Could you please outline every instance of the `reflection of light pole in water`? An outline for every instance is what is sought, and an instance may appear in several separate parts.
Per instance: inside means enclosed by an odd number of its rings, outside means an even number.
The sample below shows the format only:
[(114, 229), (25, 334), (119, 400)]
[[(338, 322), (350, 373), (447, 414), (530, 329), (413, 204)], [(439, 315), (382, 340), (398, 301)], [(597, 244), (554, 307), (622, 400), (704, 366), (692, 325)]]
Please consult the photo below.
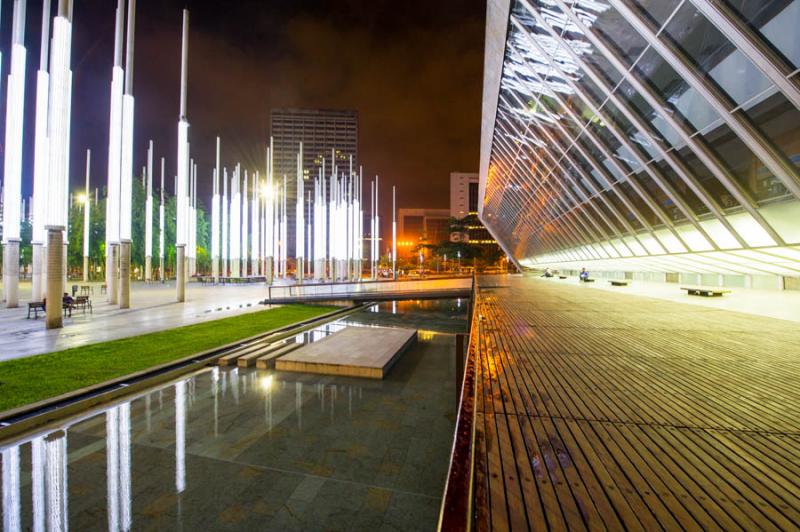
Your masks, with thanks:
[(175, 419), (176, 471), (175, 482), (176, 492), (179, 494), (183, 492), (186, 486), (185, 471), (185, 440), (186, 418), (186, 382), (182, 381), (175, 384)]
[(458, 273), (462, 272), (461, 271), (461, 254), (460, 249), (457, 253), (458, 263)]
[(19, 461), (19, 445), (2, 450), (2, 458), (3, 518), (4, 530), (18, 530), (21, 528), (20, 513), (20, 484)]
[(66, 432), (60, 430), (47, 436), (44, 440), (45, 468), (45, 477), (48, 481), (45, 485), (46, 517), (46, 530), (67, 530), (68, 519), (67, 512), (67, 447)]
[(423, 253), (420, 249), (419, 256), (419, 269), (420, 277), (424, 276), (423, 275)]

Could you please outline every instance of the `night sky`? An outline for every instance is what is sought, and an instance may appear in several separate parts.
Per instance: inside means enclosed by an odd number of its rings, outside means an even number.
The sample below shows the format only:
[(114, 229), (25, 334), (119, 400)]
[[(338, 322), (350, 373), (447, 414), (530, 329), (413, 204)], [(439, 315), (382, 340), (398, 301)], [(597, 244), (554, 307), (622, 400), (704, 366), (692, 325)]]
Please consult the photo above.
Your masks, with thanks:
[[(135, 118), (134, 176), (145, 163), (147, 140), (154, 139), (156, 158), (167, 157), (167, 189), (171, 194), (175, 163), (178, 110), (181, 8), (190, 8), (189, 92), (188, 113), (192, 156), (197, 160), (201, 201), (210, 198), (215, 136), (222, 136), (222, 164), (230, 166), (239, 161), (248, 168), (263, 168), (269, 127), (269, 110), (274, 107), (345, 108), (359, 111), (359, 146), (365, 177), (380, 174), (384, 191), (397, 184), (399, 207), (449, 207), (449, 171), (478, 171), (485, 3), (479, 0), (441, 2), (428, 0), (384, 1), (235, 0), (212, 1), (138, 0), (137, 5), (134, 86)], [(74, 9), (71, 174), (73, 189), (82, 185), (86, 147), (92, 149), (92, 187), (106, 185), (110, 76), (112, 67), (115, 0), (76, 0)], [(32, 191), (35, 74), (39, 63), (41, 0), (28, 0), (26, 36), (27, 54), (26, 115), (23, 197)], [(13, 0), (2, 0), (2, 125), (4, 131), (6, 90)], [(383, 209), (390, 209), (390, 194), (382, 194)]]

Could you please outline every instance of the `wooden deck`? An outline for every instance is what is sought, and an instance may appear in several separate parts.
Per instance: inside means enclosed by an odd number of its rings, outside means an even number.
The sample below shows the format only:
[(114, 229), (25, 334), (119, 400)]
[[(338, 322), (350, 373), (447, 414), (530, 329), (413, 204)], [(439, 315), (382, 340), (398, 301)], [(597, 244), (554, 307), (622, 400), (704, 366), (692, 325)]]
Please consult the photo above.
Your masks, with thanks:
[(476, 351), (474, 523), (477, 530), (576, 529), (653, 530), (700, 529), (739, 530), (773, 529), (796, 530), (800, 527), (800, 326), (791, 322), (529, 278), (511, 280), (511, 287), (483, 288), (478, 303), (478, 345)]

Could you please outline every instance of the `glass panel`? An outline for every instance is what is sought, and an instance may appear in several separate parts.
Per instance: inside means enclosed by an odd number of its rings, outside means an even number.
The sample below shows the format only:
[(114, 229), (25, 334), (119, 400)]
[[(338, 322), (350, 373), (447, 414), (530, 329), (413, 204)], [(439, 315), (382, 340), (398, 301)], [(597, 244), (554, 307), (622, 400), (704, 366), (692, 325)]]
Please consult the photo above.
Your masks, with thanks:
[(770, 86), (770, 82), (752, 62), (743, 54), (707, 19), (690, 2), (685, 2), (666, 26), (665, 33), (674, 44), (683, 51), (700, 71), (710, 77), (738, 104), (743, 104)]
[(742, 141), (725, 125), (704, 136), (704, 137), (712, 149), (723, 162), (733, 175), (737, 182), (758, 202), (785, 195), (787, 191), (774, 176), (767, 170), (763, 166)]
[(628, 66), (632, 65), (645, 49), (647, 45), (645, 41), (635, 29), (616, 10), (608, 8), (598, 14), (596, 19), (592, 22), (590, 17), (583, 20), (588, 25), (593, 33), (607, 45), (613, 49), (616, 53)]
[(643, 16), (656, 28), (661, 28), (671, 14), (680, 3), (680, 0), (635, 0), (635, 3)]
[(634, 206), (638, 212), (651, 226), (655, 226), (660, 223), (660, 221), (653, 211), (649, 208), (642, 198), (633, 188), (629, 182), (622, 182), (617, 185), (618, 191), (624, 194)]
[(653, 200), (659, 205), (664, 212), (672, 221), (677, 222), (687, 219), (684, 215), (673, 201), (659, 185), (645, 172), (640, 172), (631, 178), (636, 179), (645, 189)]
[(714, 176), (706, 166), (702, 164), (693, 152), (686, 147), (675, 153), (679, 160), (683, 162), (694, 177), (698, 180), (700, 185), (707, 191), (709, 195), (717, 201), (721, 208), (726, 209), (731, 209), (739, 206), (738, 201), (733, 197), (725, 186), (718, 180)]
[(708, 208), (692, 190), (667, 163), (662, 161), (655, 165), (665, 181), (670, 184), (675, 191), (696, 215), (702, 215), (710, 212)]
[(745, 22), (759, 34), (776, 51), (780, 54), (796, 69), (800, 66), (800, 34), (797, 30), (797, 23), (800, 18), (800, 0), (726, 0), (726, 3), (739, 13)]
[(719, 116), (706, 100), (702, 97), (681, 78), (674, 69), (667, 64), (659, 54), (649, 49), (637, 63), (634, 72), (641, 80), (651, 86), (660, 99), (664, 101), (667, 108), (674, 112), (676, 118), (686, 124), (689, 130), (693, 132), (704, 128), (716, 120), (720, 120)]
[(793, 164), (797, 170), (800, 163), (800, 111), (780, 92), (776, 92), (743, 111), (748, 117), (762, 132), (768, 139), (774, 143)]

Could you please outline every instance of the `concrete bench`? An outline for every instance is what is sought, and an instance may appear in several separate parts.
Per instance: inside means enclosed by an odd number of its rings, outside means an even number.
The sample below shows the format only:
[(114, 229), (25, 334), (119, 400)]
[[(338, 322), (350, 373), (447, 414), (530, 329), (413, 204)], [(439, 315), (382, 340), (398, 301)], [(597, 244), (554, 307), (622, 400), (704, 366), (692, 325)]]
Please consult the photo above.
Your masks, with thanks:
[(584, 279), (580, 279), (581, 282), (587, 283), (591, 283), (595, 282), (595, 279), (590, 278), (586, 278)]
[(559, 275), (558, 278), (562, 280), (565, 279), (567, 279), (567, 276)]
[(689, 296), (690, 295), (709, 297), (720, 297), (725, 294), (731, 292), (731, 290), (720, 288), (691, 287), (681, 287), (680, 290), (686, 290)]
[(629, 280), (610, 279), (609, 282), (612, 286), (629, 286), (631, 282), (630, 280)]
[(33, 309), (34, 315), (34, 319), (38, 319), (38, 311), (46, 312), (45, 305), (43, 302), (28, 302), (28, 310), (27, 319), (30, 319), (30, 314)]

